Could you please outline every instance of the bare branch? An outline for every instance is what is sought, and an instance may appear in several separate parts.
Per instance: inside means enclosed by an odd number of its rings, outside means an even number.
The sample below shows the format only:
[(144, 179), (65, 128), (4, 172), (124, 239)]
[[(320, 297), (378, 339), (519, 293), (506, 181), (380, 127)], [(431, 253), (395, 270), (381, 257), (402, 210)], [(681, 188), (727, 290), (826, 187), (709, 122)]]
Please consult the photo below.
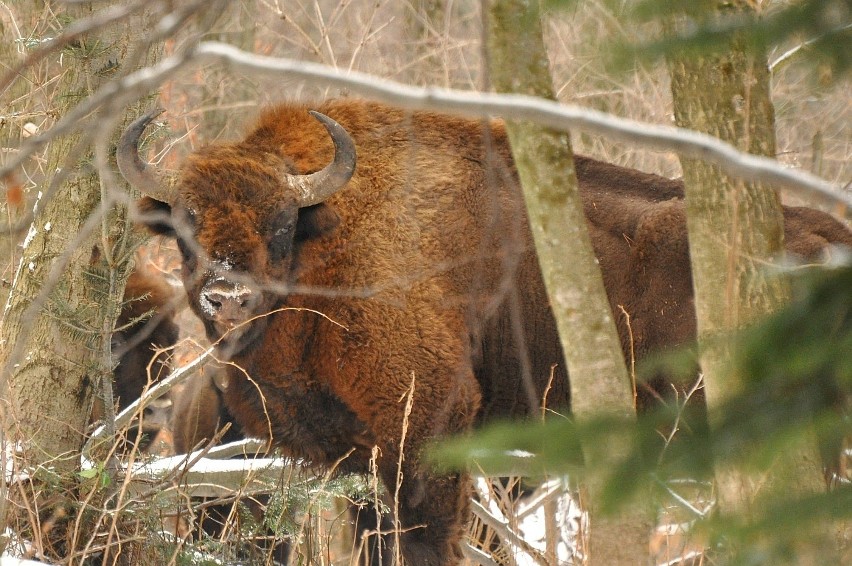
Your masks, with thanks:
[[(174, 387), (184, 381), (212, 355), (214, 348), (210, 347), (203, 353), (186, 365), (178, 368), (173, 371), (165, 378), (149, 390), (143, 396), (132, 403), (115, 417), (115, 430), (120, 430), (125, 427), (133, 420), (134, 416), (148, 404), (166, 394)], [(88, 446), (108, 436), (108, 427), (101, 424), (92, 434), (87, 444)]]
[(840, 206), (846, 218), (852, 218), (852, 197), (826, 181), (807, 172), (785, 168), (775, 160), (745, 153), (711, 136), (685, 129), (649, 124), (617, 117), (594, 110), (522, 95), (502, 95), (487, 93), (415, 87), (357, 72), (345, 72), (322, 65), (292, 60), (255, 55), (222, 43), (206, 42), (198, 45), (194, 55), (206, 60), (215, 60), (247, 72), (266, 74), (281, 73), (355, 92), (364, 96), (395, 104), (408, 109), (449, 111), (471, 117), (503, 116), (516, 120), (526, 120), (564, 130), (573, 129), (595, 133), (606, 137), (663, 151), (675, 151), (679, 154), (708, 161), (720, 166), (729, 174), (748, 180), (796, 190), (819, 205), (831, 207)]
[(846, 25), (832, 29), (827, 32), (800, 43), (789, 49), (769, 63), (769, 68), (770, 72), (774, 72), (778, 66), (784, 63), (800, 51), (809, 47), (815, 43), (826, 38), (828, 36), (847, 30), (852, 29), (852, 24), (848, 24)]
[(482, 566), (498, 566), (498, 563), (491, 558), (490, 555), (473, 546), (469, 543), (464, 543), (462, 546), (462, 552), (466, 558), (476, 564), (480, 564)]
[(539, 564), (545, 564), (546, 562), (544, 558), (538, 550), (533, 547), (510, 527), (507, 519), (502, 516), (495, 516), (479, 502), (472, 499), (470, 502), (472, 513), (507, 541), (511, 544), (515, 546), (518, 552), (523, 551), (527, 557)]
[(321, 64), (257, 55), (219, 42), (202, 42), (194, 48), (167, 58), (156, 65), (140, 70), (107, 85), (82, 102), (44, 134), (30, 138), (0, 171), (0, 177), (12, 171), (56, 136), (74, 130), (80, 120), (107, 102), (129, 102), (146, 94), (188, 67), (214, 62), (258, 75), (285, 74), (310, 82), (343, 89), (408, 109), (444, 111), (472, 117), (486, 118), (496, 116), (539, 123), (558, 129), (586, 131), (623, 142), (663, 151), (674, 151), (682, 155), (712, 162), (734, 176), (796, 191), (816, 205), (839, 209), (838, 213), (852, 220), (852, 197), (830, 183), (808, 172), (786, 168), (775, 160), (742, 152), (712, 136), (684, 129), (634, 121), (590, 109), (527, 96), (415, 87), (360, 72), (338, 70)]
[(158, 483), (161, 478), (171, 475), (177, 470), (181, 471), (181, 484), (172, 489), (175, 497), (226, 497), (236, 492), (248, 495), (272, 492), (279, 486), (283, 471), (292, 468), (292, 461), (280, 458), (253, 458), (234, 460), (216, 460), (201, 458), (185, 469), (181, 468), (186, 465), (185, 456), (176, 456), (139, 464), (132, 471), (133, 478), (129, 493), (134, 498), (145, 492), (151, 483)]
[(105, 104), (127, 104), (145, 95), (173, 76), (190, 62), (189, 53), (181, 53), (170, 57), (155, 65), (137, 71), (121, 79), (106, 84), (67, 113), (49, 130), (43, 134), (27, 138), (18, 151), (0, 170), (0, 177), (18, 168), (23, 162), (58, 136), (67, 134), (76, 130), (84, 118)]
[(57, 36), (44, 41), (41, 46), (30, 53), (21, 61), (7, 72), (0, 78), (0, 93), (4, 92), (16, 78), (20, 76), (25, 70), (51, 54), (71, 44), (85, 34), (126, 19), (138, 10), (145, 8), (145, 2), (139, 2), (135, 4), (114, 6), (107, 7), (91, 18), (71, 23), (62, 33)]

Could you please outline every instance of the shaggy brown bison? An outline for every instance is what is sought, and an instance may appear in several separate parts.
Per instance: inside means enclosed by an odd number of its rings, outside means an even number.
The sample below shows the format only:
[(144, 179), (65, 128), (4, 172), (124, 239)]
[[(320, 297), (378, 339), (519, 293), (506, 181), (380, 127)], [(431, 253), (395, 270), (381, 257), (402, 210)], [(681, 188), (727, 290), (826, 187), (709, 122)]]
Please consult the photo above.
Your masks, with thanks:
[[(548, 406), (568, 408), (566, 369), (531, 241), (530, 231), (504, 127), (435, 113), (411, 112), (360, 100), (337, 100), (312, 106), (286, 104), (267, 110), (244, 140), (205, 147), (185, 160), (175, 192), (164, 191), (156, 174), (136, 155), (137, 140), (154, 115), (143, 116), (125, 132), (118, 152), (123, 175), (149, 195), (139, 205), (152, 231), (176, 236), (183, 258), (183, 277), (192, 310), (202, 319), (208, 336), (231, 361), (221, 399), (246, 435), (269, 438), (285, 452), (314, 465), (364, 473), (374, 445), (379, 449), (378, 468), (389, 493), (397, 495), (403, 557), (410, 565), (450, 565), (461, 560), (460, 542), (467, 511), (468, 477), (436, 473), (421, 464), (421, 450), (430, 441), (490, 417), (524, 414), (538, 408), (549, 380)], [(633, 348), (637, 355), (690, 340), (695, 331), (681, 183), (577, 156), (576, 165), (591, 234), (614, 312), (621, 306), (631, 315)], [(788, 248), (804, 255), (817, 254), (828, 241), (852, 244), (852, 234), (828, 216), (811, 210), (786, 209)], [(626, 351), (630, 341), (622, 324), (621, 331)]]
[(177, 342), (179, 331), (172, 317), (174, 292), (166, 281), (136, 268), (129, 277), (124, 291), (124, 304), (118, 318), (113, 336), (113, 351), (120, 361), (114, 371), (116, 395), (120, 411), (139, 398), (148, 382), (164, 376), (163, 368), (168, 368), (167, 354), (161, 350), (172, 346)]
[[(114, 355), (119, 361), (113, 372), (113, 391), (118, 411), (123, 410), (140, 397), (149, 381), (155, 381), (167, 374), (170, 366), (167, 354), (161, 350), (172, 346), (178, 341), (178, 328), (173, 320), (172, 312), (175, 293), (165, 280), (138, 267), (130, 274), (125, 288), (122, 307), (112, 337)], [(170, 412), (161, 401), (145, 409), (139, 431), (152, 434), (168, 423)], [(96, 420), (103, 418), (103, 407), (100, 400), (96, 400), (91, 419)]]

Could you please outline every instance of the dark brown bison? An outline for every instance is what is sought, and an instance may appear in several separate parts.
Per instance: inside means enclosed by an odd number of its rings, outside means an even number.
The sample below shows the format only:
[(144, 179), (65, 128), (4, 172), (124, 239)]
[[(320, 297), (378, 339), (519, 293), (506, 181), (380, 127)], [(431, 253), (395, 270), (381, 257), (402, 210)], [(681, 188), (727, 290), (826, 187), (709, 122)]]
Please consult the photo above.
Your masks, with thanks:
[[(119, 412), (141, 397), (146, 385), (165, 376), (170, 368), (168, 354), (162, 350), (177, 343), (179, 331), (173, 319), (175, 293), (164, 279), (138, 267), (130, 274), (125, 288), (122, 307), (112, 337), (112, 351), (118, 362), (113, 371), (113, 395)], [(159, 400), (145, 409), (136, 432), (146, 433), (151, 437), (161, 428), (169, 425), (170, 409), (168, 400)], [(93, 409), (92, 420), (103, 419), (103, 406), (98, 398)], [(129, 438), (130, 443), (135, 442), (135, 438)]]
[(180, 330), (172, 317), (176, 294), (165, 280), (137, 268), (129, 276), (125, 289), (123, 306), (118, 318), (113, 336), (113, 351), (119, 361), (114, 371), (116, 395), (120, 411), (140, 397), (145, 386), (168, 373), (168, 353), (162, 351), (176, 344)]
[[(228, 411), (222, 399), (227, 377), (224, 368), (208, 365), (188, 379), (185, 386), (174, 398), (171, 426), (176, 454), (186, 454), (209, 441), (227, 425), (228, 429), (220, 440), (224, 443), (245, 439), (235, 418)], [(377, 558), (380, 554), (377, 545), (382, 541), (372, 534), (380, 531), (376, 510), (371, 501), (359, 501), (350, 506), (350, 514), (357, 541), (363, 541), (363, 551), (366, 556)], [(220, 539), (229, 520), (240, 519), (241, 513), (233, 511), (231, 504), (213, 505), (206, 503), (196, 526), (197, 535), (202, 533)], [(288, 540), (275, 540), (275, 532), (267, 532), (256, 544), (248, 545), (243, 549), (247, 554), (262, 552), (264, 556), (272, 556), (278, 563), (285, 564), (290, 551)], [(268, 497), (261, 496), (247, 500), (242, 500), (237, 504), (245, 507), (256, 519), (260, 518), (268, 502)], [(391, 532), (394, 525), (384, 516), (380, 532)]]
[[(379, 472), (390, 494), (397, 493), (403, 557), (412, 565), (449, 565), (461, 560), (460, 542), (467, 511), (468, 477), (436, 473), (421, 464), (421, 450), (429, 441), (492, 417), (526, 414), (537, 408), (552, 376), (548, 406), (567, 408), (569, 401), (565, 365), (535, 256), (525, 210), (503, 125), (425, 112), (408, 112), (372, 102), (341, 100), (318, 104), (312, 117), (305, 105), (289, 104), (268, 109), (245, 140), (203, 148), (186, 159), (174, 192), (163, 191), (158, 179), (136, 154), (137, 140), (152, 116), (143, 117), (128, 128), (120, 144), (119, 163), (124, 177), (150, 195), (139, 206), (153, 231), (176, 236), (183, 258), (183, 277), (192, 310), (202, 319), (208, 336), (231, 361), (221, 399), (245, 435), (272, 439), (282, 450), (311, 464), (364, 473), (373, 447), (379, 447)], [(615, 314), (621, 305), (631, 316), (633, 349), (638, 355), (691, 340), (695, 332), (681, 183), (577, 156), (576, 165), (590, 230)], [(832, 241), (852, 245), (851, 234), (827, 215), (804, 209), (786, 209), (788, 248), (810, 257)], [(620, 330), (626, 351), (631, 345), (623, 323)]]

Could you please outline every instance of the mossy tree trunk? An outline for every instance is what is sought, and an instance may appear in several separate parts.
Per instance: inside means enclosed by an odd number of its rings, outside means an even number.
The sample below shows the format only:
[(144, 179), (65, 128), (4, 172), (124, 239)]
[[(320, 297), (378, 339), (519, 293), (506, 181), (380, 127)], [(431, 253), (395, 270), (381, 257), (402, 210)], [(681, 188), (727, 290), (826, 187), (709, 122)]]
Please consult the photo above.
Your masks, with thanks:
[[(734, 344), (728, 339), (734, 331), (741, 329), (775, 310), (788, 299), (786, 282), (772, 270), (783, 251), (783, 219), (779, 196), (771, 187), (744, 182), (725, 175), (719, 168), (698, 160), (681, 158), (686, 190), (686, 204), (699, 342), (701, 347), (700, 362), (703, 373), (711, 427), (726, 399), (743, 389), (741, 377), (730, 363)], [(770, 96), (770, 77), (764, 53), (746, 50), (744, 41), (737, 39), (722, 53), (687, 55), (669, 58), (676, 121), (679, 126), (711, 134), (747, 152), (772, 157), (776, 156), (774, 111)], [(722, 513), (747, 513), (760, 488), (779, 483), (790, 489), (812, 492), (822, 488), (822, 475), (815, 447), (801, 446), (781, 454), (768, 475), (754, 475), (719, 466), (716, 473), (719, 506)], [(750, 2), (719, 2), (719, 10), (753, 10)]]
[[(635, 416), (632, 388), (598, 265), (595, 258), (577, 185), (569, 134), (530, 123), (508, 121), (506, 126), (521, 181), (540, 265), (554, 312), (569, 372), (573, 415), (578, 421), (606, 414), (624, 418)], [(488, 15), (488, 67), (495, 90), (554, 98), (548, 60), (543, 40), (538, 1), (491, 0)], [(588, 476), (583, 487), (589, 492), (591, 509), (590, 557), (593, 564), (635, 564), (647, 561), (651, 519), (644, 509), (630, 509), (615, 517), (599, 516), (595, 504), (602, 481)], [(589, 465), (593, 469), (596, 463), (588, 461), (599, 450), (583, 447)]]
[[(46, 193), (53, 177), (63, 171), (70, 173), (54, 196), (37, 201), (35, 218), (23, 245), (22, 255), (0, 323), (0, 392), (3, 430), (7, 446), (16, 446), (18, 464), (43, 473), (34, 475), (40, 487), (28, 495), (38, 497), (28, 503), (40, 512), (58, 512), (49, 505), (72, 506), (76, 487), (76, 476), (95, 391), (102, 381), (110, 392), (112, 363), (109, 353), (111, 331), (120, 307), (121, 292), (131, 265), (127, 218), (122, 206), (112, 209), (86, 238), (80, 236), (86, 223), (110, 190), (125, 190), (110, 185), (98, 175), (94, 150), (87, 146), (75, 163), (70, 157), (83, 136), (79, 133), (53, 139), (46, 152), (47, 175), (38, 193)], [(61, 77), (53, 110), (60, 116), (108, 81), (135, 68), (123, 68), (134, 43), (145, 36), (149, 11), (137, 9), (131, 17), (106, 29), (92, 31), (61, 52)], [(98, 7), (89, 3), (67, 3), (57, 21), (69, 23), (93, 16)], [(159, 52), (152, 47), (133, 67), (152, 64)], [(84, 130), (95, 133), (104, 121), (103, 116), (94, 115)], [(68, 257), (67, 267), (55, 278), (50, 273), (63, 256)], [(59, 545), (71, 544), (64, 533), (42, 533), (45, 539), (57, 537)], [(139, 112), (138, 106), (126, 115), (127, 121)], [(28, 496), (11, 490), (10, 497)]]

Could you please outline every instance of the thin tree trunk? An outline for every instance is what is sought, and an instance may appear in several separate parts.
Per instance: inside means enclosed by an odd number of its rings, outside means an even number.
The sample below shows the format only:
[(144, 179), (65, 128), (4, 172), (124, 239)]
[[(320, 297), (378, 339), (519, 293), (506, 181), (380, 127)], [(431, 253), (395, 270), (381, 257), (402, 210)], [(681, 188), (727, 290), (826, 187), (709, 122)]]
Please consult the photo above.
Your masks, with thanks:
[[(130, 267), (126, 214), (119, 209), (110, 210), (86, 237), (79, 237), (91, 215), (96, 212), (110, 187), (100, 179), (93, 164), (97, 160), (91, 148), (85, 148), (77, 163), (70, 160), (81, 138), (80, 134), (54, 139), (47, 150), (47, 177), (40, 192), (45, 194), (54, 176), (63, 171), (70, 173), (54, 197), (37, 202), (37, 213), (26, 240), (0, 326), (0, 392), (3, 429), (8, 445), (15, 446), (20, 465), (51, 471), (39, 485), (38, 500), (29, 502), (40, 512), (55, 512), (73, 500), (75, 477), (96, 387), (103, 382), (105, 392), (111, 392), (112, 361), (109, 351), (111, 331), (120, 306), (121, 292)], [(138, 10), (126, 23), (87, 34), (62, 52), (62, 75), (53, 109), (61, 115), (118, 73), (133, 70), (123, 68), (130, 47), (147, 30), (145, 10)], [(96, 13), (94, 5), (68, 4), (62, 17), (73, 23)], [(148, 49), (137, 64), (150, 65), (158, 55), (158, 49)], [(68, 257), (68, 266), (55, 277), (50, 275), (54, 265)], [(63, 545), (67, 533), (42, 533)], [(103, 122), (94, 117), (89, 128), (96, 128)], [(13, 498), (27, 495), (12, 492)], [(55, 502), (58, 508), (45, 508)]]
[[(514, 158), (521, 180), (540, 265), (556, 319), (569, 371), (573, 416), (580, 421), (605, 413), (622, 417), (635, 415), (632, 390), (599, 268), (595, 258), (578, 190), (569, 135), (533, 124), (509, 121), (507, 128)], [(490, 51), (487, 63), (496, 90), (554, 98), (548, 61), (543, 41), (538, 3), (519, 0), (492, 0), (488, 16), (488, 44)], [(585, 484), (591, 509), (590, 557), (593, 563), (610, 565), (642, 563), (648, 561), (648, 543), (652, 523), (645, 509), (630, 509), (615, 517), (600, 516), (595, 505), (601, 482), (590, 476)], [(584, 448), (587, 459), (597, 451)]]
[[(783, 251), (783, 219), (779, 197), (772, 188), (740, 181), (723, 174), (717, 167), (695, 160), (682, 158), (699, 343), (711, 428), (725, 400), (743, 390), (742, 378), (731, 364), (733, 344), (727, 339), (731, 333), (774, 311), (788, 299), (788, 290), (784, 280), (771, 270)], [(775, 157), (774, 111), (769, 92), (769, 73), (763, 53), (748, 53), (741, 42), (734, 42), (724, 54), (672, 57), (669, 62), (677, 125), (711, 134), (751, 153)], [(719, 509), (723, 513), (747, 513), (760, 489), (775, 486), (804, 493), (818, 491), (823, 487), (820, 462), (814, 445), (793, 447), (779, 457), (768, 476), (751, 474), (725, 467), (717, 467), (716, 476)], [(754, 10), (742, 2), (738, 9)]]

